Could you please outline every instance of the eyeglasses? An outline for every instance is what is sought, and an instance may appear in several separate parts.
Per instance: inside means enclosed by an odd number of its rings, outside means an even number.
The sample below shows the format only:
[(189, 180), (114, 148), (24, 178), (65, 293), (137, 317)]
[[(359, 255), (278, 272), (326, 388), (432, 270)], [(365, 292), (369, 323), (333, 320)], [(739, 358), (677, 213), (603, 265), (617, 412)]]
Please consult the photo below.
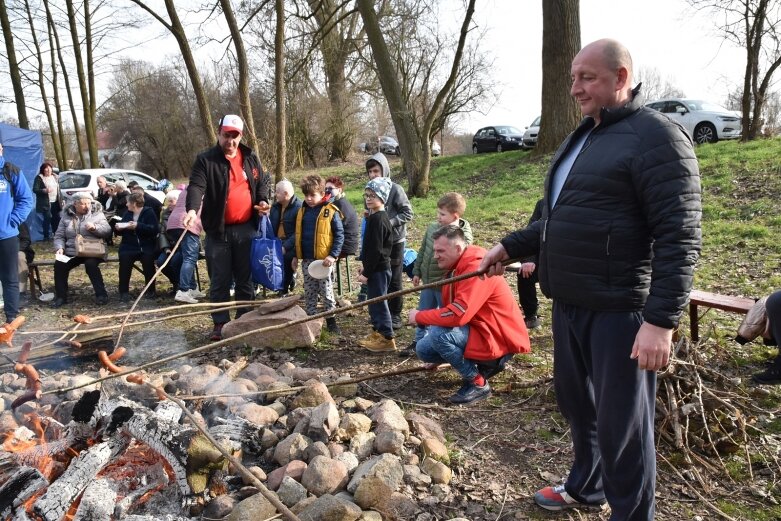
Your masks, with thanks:
[(375, 194), (368, 194), (364, 193), (363, 196), (363, 198), (367, 200), (370, 199), (376, 199), (379, 197)]

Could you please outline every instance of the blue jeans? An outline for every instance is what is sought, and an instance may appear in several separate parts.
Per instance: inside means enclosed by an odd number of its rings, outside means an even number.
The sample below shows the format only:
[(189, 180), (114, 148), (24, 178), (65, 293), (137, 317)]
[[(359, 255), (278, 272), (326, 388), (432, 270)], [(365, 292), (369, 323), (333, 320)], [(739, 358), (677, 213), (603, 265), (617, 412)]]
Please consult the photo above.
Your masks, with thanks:
[[(436, 309), (442, 306), (441, 288), (430, 288), (422, 290), (419, 295), (419, 299), (418, 310)], [(418, 342), (425, 336), (428, 326), (417, 325), (414, 341)]]
[(416, 344), (416, 354), (421, 361), (428, 363), (448, 363), (466, 380), (471, 381), (478, 375), (478, 369), (475, 362), (464, 358), (464, 352), (469, 334), (469, 326), (450, 328), (435, 326), (430, 326), (426, 335)]
[[(19, 280), (18, 259), (19, 243), (18, 236), (15, 236), (0, 240), (0, 282), (2, 285), (2, 290), (6, 320), (9, 323), (18, 316), (19, 308)], [(30, 287), (30, 292), (34, 289)]]
[(190, 232), (185, 232), (185, 236), (180, 245), (180, 250), (182, 254), (182, 262), (179, 280), (179, 289), (185, 291), (193, 289), (198, 289), (195, 276), (195, 270), (200, 250), (200, 240), (198, 236)]
[[(392, 321), (387, 299), (377, 303), (368, 305), (368, 309), (372, 324), (374, 329), (386, 338), (392, 338), (395, 336), (392, 328)], [(368, 278), (368, 299), (386, 295), (391, 276), (391, 269), (383, 271), (379, 271), (371, 273)]]

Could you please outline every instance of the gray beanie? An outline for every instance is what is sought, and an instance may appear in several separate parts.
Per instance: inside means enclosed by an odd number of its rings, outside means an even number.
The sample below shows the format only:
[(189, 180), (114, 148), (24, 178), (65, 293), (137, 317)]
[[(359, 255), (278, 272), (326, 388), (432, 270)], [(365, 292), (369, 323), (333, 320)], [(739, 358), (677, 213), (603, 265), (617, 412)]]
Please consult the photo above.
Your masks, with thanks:
[(383, 203), (386, 203), (392, 186), (390, 179), (383, 177), (378, 177), (373, 179), (372, 179), (367, 183), (366, 188), (372, 191), (381, 199)]

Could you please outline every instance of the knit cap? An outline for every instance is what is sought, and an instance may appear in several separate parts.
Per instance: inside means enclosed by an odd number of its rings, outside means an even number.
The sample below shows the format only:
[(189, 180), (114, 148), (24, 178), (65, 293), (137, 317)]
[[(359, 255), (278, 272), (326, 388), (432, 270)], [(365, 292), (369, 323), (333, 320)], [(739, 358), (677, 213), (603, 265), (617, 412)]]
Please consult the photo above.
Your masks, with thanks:
[(386, 203), (391, 189), (392, 184), (389, 178), (382, 177), (379, 177), (372, 179), (367, 183), (366, 188), (372, 191), (382, 200), (383, 204)]

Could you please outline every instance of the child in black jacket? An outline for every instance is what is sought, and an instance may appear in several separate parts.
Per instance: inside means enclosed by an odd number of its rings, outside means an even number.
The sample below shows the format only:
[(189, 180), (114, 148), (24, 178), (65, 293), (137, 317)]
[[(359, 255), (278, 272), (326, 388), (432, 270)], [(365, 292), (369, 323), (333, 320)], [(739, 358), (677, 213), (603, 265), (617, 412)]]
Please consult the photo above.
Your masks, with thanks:
[[(369, 181), (364, 192), (364, 197), (369, 213), (367, 218), (360, 258), (363, 265), (359, 278), (360, 282), (367, 284), (369, 300), (387, 294), (391, 276), (390, 254), (392, 247), (392, 227), (384, 206), (391, 188), (390, 179), (379, 177)], [(369, 313), (374, 331), (358, 343), (372, 352), (388, 352), (397, 350), (388, 302), (384, 300), (377, 303), (368, 305)]]

